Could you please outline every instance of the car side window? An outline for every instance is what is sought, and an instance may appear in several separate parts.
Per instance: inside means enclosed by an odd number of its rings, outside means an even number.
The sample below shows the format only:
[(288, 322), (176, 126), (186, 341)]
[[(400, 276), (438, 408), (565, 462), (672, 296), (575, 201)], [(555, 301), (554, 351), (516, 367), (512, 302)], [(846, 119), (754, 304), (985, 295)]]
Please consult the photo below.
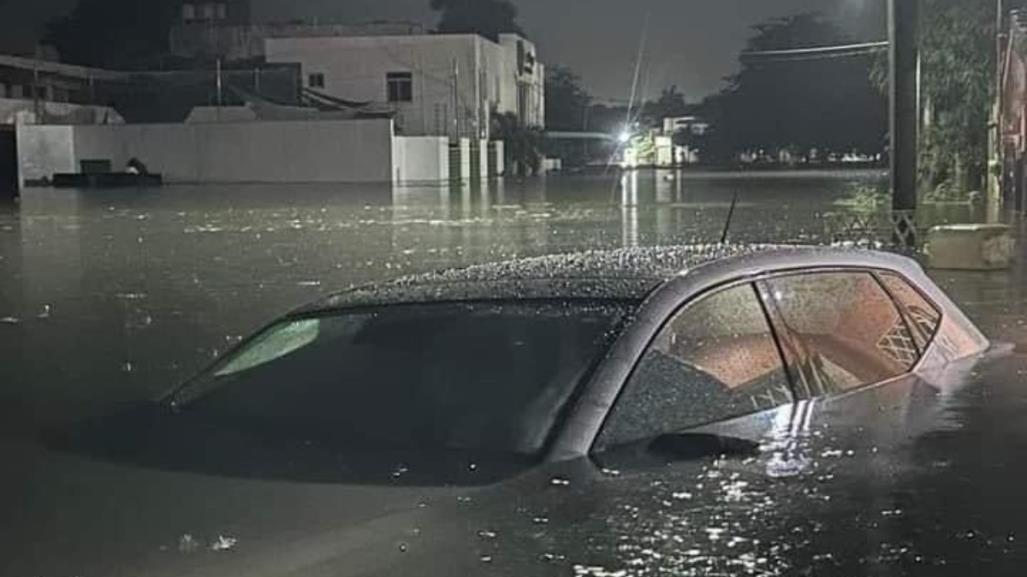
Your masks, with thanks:
[(691, 304), (675, 315), (659, 334), (646, 352), (623, 389), (597, 441), (597, 448), (602, 449), (642, 440), (790, 403), (793, 399), (784, 365), (763, 308), (752, 285), (747, 284), (724, 290)]
[(906, 322), (887, 293), (872, 274), (861, 272), (822, 272), (775, 278), (766, 283), (789, 337), (784, 341), (794, 363), (799, 369), (797, 387), (802, 395), (811, 397), (840, 392), (891, 379), (910, 371), (919, 359), (919, 352)]
[(936, 307), (926, 299), (903, 278), (893, 273), (882, 273), (879, 278), (895, 299), (905, 310), (917, 345), (921, 352), (926, 351), (927, 347), (939, 329), (941, 322), (941, 314)]

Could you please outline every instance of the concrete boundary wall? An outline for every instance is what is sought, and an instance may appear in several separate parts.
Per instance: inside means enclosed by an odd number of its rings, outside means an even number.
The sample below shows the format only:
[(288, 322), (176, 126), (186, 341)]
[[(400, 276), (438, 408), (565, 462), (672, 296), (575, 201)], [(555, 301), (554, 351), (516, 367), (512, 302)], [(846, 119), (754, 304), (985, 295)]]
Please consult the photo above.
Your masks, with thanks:
[(417, 137), (399, 136), (394, 138), (393, 149), (393, 182), (399, 184), (433, 183), (444, 182), (450, 180), (449, 141), (448, 137)]
[(74, 126), (52, 126), (18, 125), (16, 134), (18, 165), (18, 187), (24, 189), (25, 182), (51, 177), (54, 172), (74, 172), (78, 170), (78, 163), (75, 157), (74, 144)]
[[(162, 173), (167, 182), (226, 183), (231, 182), (391, 182), (395, 176), (393, 161), (395, 149), (392, 120), (367, 120), (115, 125), (57, 126), (20, 125), (18, 129), (20, 181), (50, 178), (56, 172), (78, 172), (81, 160), (110, 160), (114, 170), (122, 170), (131, 158), (137, 157), (153, 172)], [(430, 146), (412, 143), (403, 146), (405, 157), (403, 165), (415, 165), (416, 169), (401, 174), (431, 174), (431, 157), (426, 161), (418, 158), (424, 148), (430, 153)]]

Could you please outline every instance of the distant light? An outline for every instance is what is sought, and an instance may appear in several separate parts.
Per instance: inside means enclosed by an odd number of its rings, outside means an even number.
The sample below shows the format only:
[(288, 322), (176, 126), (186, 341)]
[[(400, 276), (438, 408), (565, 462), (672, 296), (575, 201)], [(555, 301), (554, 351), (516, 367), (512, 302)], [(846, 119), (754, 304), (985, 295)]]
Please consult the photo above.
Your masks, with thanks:
[(618, 136), (618, 140), (623, 144), (627, 144), (632, 139), (632, 135), (630, 131), (625, 130)]

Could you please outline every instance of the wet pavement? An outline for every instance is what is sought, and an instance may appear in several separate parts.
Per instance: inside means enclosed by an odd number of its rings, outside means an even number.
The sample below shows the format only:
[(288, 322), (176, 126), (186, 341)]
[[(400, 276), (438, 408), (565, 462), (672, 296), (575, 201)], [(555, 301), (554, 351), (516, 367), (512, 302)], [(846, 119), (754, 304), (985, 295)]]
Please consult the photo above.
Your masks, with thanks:
[[(263, 574), (281, 566), (296, 574), (381, 573), (616, 576), (691, 575), (1020, 575), (1027, 560), (1027, 512), (1022, 495), (1027, 429), (1027, 284), (1023, 258), (1012, 271), (990, 273), (932, 272), (933, 276), (995, 341), (1013, 344), (988, 358), (832, 401), (805, 402), (770, 412), (759, 456), (656, 464), (617, 454), (541, 468), (499, 485), (481, 488), (403, 489), (394, 482), (401, 467), (372, 487), (287, 485), (181, 475), (4, 448), (10, 474), (0, 477), (6, 515), (0, 521), (0, 575), (140, 575), (130, 558), (161, 574)], [(246, 333), (290, 308), (351, 285), (452, 266), (585, 249), (718, 241), (732, 196), (740, 196), (732, 239), (745, 242), (828, 241), (832, 224), (865, 217), (849, 201), (854, 190), (880, 181), (880, 174), (841, 173), (767, 176), (694, 175), (679, 181), (641, 176), (638, 183), (581, 177), (490, 186), (487, 190), (438, 188), (393, 190), (362, 187), (181, 187), (142, 192), (28, 191), (20, 207), (0, 211), (0, 401), (4, 428), (15, 430), (156, 395), (192, 373)]]

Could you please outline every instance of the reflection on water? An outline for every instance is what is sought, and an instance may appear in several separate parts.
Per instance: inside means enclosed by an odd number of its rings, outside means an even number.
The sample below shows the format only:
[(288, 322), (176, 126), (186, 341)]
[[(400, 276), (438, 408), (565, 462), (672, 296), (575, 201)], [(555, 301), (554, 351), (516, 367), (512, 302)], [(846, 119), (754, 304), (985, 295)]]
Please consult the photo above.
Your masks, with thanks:
[(143, 191), (25, 191), (21, 206), (0, 208), (0, 342), (6, 362), (0, 364), (0, 400), (7, 411), (26, 417), (46, 406), (88, 411), (111, 400), (150, 397), (178, 383), (261, 324), (292, 307), (349, 286), (411, 273), (496, 260), (587, 249), (712, 241), (719, 238), (733, 195), (740, 197), (730, 237), (737, 242), (823, 239), (823, 215), (841, 210), (835, 203), (857, 186), (882, 182), (882, 174), (871, 172), (753, 175), (682, 175), (642, 172), (518, 182), (511, 180), (478, 186), (392, 188), (383, 186), (185, 186)]

